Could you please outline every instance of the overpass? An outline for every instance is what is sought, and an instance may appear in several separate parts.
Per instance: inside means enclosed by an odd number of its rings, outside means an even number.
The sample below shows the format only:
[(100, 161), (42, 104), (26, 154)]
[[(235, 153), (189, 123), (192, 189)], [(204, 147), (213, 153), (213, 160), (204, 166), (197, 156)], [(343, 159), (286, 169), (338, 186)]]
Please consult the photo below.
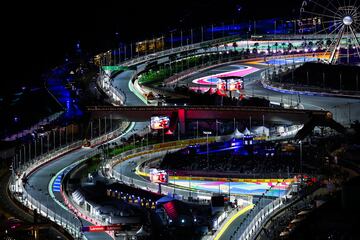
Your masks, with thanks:
[(167, 116), (171, 118), (172, 125), (179, 120), (181, 132), (184, 133), (187, 121), (202, 120), (233, 120), (234, 118), (238, 120), (247, 120), (251, 118), (254, 122), (262, 122), (264, 118), (266, 124), (283, 125), (298, 125), (303, 124), (305, 125), (302, 131), (300, 131), (297, 137), (304, 138), (316, 126), (325, 126), (330, 127), (342, 133), (345, 133), (345, 128), (333, 120), (332, 113), (328, 111), (318, 110), (292, 109), (287, 109), (275, 107), (255, 107), (233, 106), (147, 106), (98, 106), (88, 106), (87, 111), (91, 112), (93, 118), (109, 116), (111, 114), (113, 118), (122, 119), (129, 121), (142, 122), (149, 121), (152, 116)]

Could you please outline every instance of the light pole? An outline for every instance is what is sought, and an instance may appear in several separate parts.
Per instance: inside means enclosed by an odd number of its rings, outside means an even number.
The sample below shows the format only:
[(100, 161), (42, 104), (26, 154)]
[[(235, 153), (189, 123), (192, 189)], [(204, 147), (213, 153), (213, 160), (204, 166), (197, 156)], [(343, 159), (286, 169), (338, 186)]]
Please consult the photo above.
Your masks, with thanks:
[(101, 118), (98, 119), (99, 133), (99, 138), (101, 135)]
[(191, 177), (192, 177), (190, 173), (189, 182), (189, 197), (191, 197), (191, 191), (192, 193), (191, 186)]
[(173, 32), (170, 33), (171, 35), (170, 39), (171, 37), (171, 49), (173, 49)]
[(46, 137), (47, 135), (47, 154), (49, 151), (49, 134), (50, 134), (48, 131)]
[(28, 145), (28, 157), (29, 155), (28, 159), (29, 163), (31, 160), (31, 142), (29, 142)]
[(41, 151), (41, 155), (43, 155), (43, 136), (40, 137)]
[(24, 154), (23, 158), (23, 162), (25, 165), (26, 157), (26, 146), (24, 145), (22, 145), (22, 149), (21, 150), (23, 149), (24, 151), (24, 153), (23, 156)]
[(33, 142), (35, 142), (34, 147), (34, 158), (38, 157), (37, 156), (37, 140), (35, 137), (35, 141)]
[(62, 144), (61, 141), (61, 128), (59, 128), (59, 147), (63, 146), (60, 144)]
[(196, 132), (197, 130), (196, 135), (197, 140), (198, 138), (198, 137), (199, 133), (198, 135), (199, 131), (198, 133), (199, 127), (199, 122), (197, 120), (197, 125)]
[(173, 174), (173, 199), (175, 196), (175, 179), (176, 171), (174, 171)]
[(53, 151), (55, 151), (56, 143), (56, 139), (55, 141), (56, 135), (56, 131), (57, 130), (53, 129)]
[(67, 144), (67, 132), (68, 134), (67, 130), (68, 126), (65, 126), (65, 132), (64, 130), (65, 134), (65, 147)]
[(110, 114), (110, 131), (112, 131), (113, 130), (112, 125), (112, 114)]
[(218, 136), (218, 122), (216, 118), (216, 136)]
[(19, 162), (21, 165), (22, 157), (22, 146), (19, 151)]
[(231, 191), (231, 178), (228, 178), (228, 185), (229, 191), (228, 189), (229, 197), (229, 201), (230, 203)]
[(107, 129), (105, 128), (107, 128), (106, 121), (106, 115), (104, 118), (104, 123), (105, 135), (107, 133)]
[(164, 128), (162, 128), (162, 143), (164, 143)]
[(301, 178), (300, 181), (301, 186), (302, 184), (303, 175), (302, 170), (302, 142), (300, 139), (299, 143), (300, 149), (300, 176)]
[(90, 138), (92, 141), (93, 137), (93, 123), (91, 120), (90, 125)]
[(213, 133), (210, 131), (205, 131), (203, 132), (206, 136), (207, 146), (207, 166), (209, 170), (209, 151), (208, 136)]
[(147, 133), (147, 148), (149, 144), (149, 133), (151, 132), (151, 128), (150, 125), (148, 126), (149, 130)]
[(133, 130), (133, 138), (134, 150), (135, 148), (136, 143), (135, 140), (135, 130)]

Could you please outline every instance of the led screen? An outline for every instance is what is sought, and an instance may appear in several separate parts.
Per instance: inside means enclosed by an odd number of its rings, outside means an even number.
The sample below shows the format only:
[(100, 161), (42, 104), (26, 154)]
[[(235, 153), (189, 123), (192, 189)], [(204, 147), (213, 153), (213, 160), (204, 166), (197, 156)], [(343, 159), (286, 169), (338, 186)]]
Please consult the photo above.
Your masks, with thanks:
[(163, 116), (153, 116), (155, 117), (151, 117), (151, 128), (155, 130), (157, 130), (169, 128), (170, 121), (169, 117)]

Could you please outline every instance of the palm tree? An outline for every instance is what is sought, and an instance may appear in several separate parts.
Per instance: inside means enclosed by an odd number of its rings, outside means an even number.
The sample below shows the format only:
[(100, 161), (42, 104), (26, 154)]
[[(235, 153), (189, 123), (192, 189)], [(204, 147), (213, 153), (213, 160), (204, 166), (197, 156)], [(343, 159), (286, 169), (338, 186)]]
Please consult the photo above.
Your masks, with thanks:
[(275, 46), (276, 54), (278, 49), (278, 44), (277, 42), (273, 45)]
[(317, 46), (318, 50), (321, 50), (323, 46), (323, 42), (324, 41), (320, 40), (318, 41), (317, 41), (315, 45)]
[(332, 42), (329, 38), (326, 42), (326, 46), (329, 47), (331, 47), (329, 46), (333, 43)]
[(253, 51), (257, 53), (258, 51), (259, 44), (257, 41), (254, 45), (254, 50), (256, 51)]
[(294, 47), (292, 43), (289, 43), (288, 46), (288, 51), (291, 51), (293, 48)]
[(234, 52), (236, 52), (236, 49), (238, 46), (237, 42), (234, 42), (232, 45), (234, 49)]

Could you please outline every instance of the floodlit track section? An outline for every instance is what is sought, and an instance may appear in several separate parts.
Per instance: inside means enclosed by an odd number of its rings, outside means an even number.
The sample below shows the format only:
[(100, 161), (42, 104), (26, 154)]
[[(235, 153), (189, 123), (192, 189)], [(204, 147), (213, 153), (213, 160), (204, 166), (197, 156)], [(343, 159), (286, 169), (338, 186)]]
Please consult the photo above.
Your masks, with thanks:
[[(10, 191), (20, 203), (32, 210), (36, 209), (38, 213), (56, 223), (70, 233), (74, 238), (95, 239), (112, 239), (107, 233), (86, 233), (83, 235), (79, 228), (83, 225), (91, 225), (86, 221), (80, 222), (78, 218), (62, 204), (61, 192), (57, 192), (59, 187), (58, 183), (60, 179), (56, 180), (58, 176), (52, 177), (58, 171), (88, 156), (97, 150), (90, 148), (81, 148), (82, 141), (72, 144), (48, 155), (42, 156), (36, 161), (29, 163), (21, 169), (17, 169), (20, 175), (13, 174), (11, 183), (9, 186)], [(109, 141), (115, 138), (120, 138), (124, 136), (119, 134), (130, 125), (126, 124), (121, 128), (107, 134), (99, 137), (91, 141), (93, 146)], [(26, 178), (26, 184), (22, 181)], [(125, 134), (129, 134), (128, 130)]]
[[(88, 107), (87, 110), (92, 112), (95, 116), (104, 116), (110, 113), (116, 118), (125, 119), (129, 121), (146, 121), (154, 115), (159, 115), (172, 116), (174, 112), (179, 116), (184, 116), (184, 118), (179, 118), (181, 129), (183, 132), (185, 128), (185, 122), (188, 120), (203, 120), (215, 119), (219, 120), (246, 119), (250, 117), (254, 120), (270, 122), (273, 124), (283, 124), (287, 125), (300, 124), (304, 124), (305, 126), (296, 137), (302, 138), (316, 126), (325, 126), (330, 127), (342, 133), (345, 133), (345, 128), (333, 120), (331, 112), (327, 111), (317, 110), (293, 109), (275, 108), (251, 107), (231, 107), (225, 106), (221, 107), (215, 106), (191, 106), (175, 107), (171, 106), (159, 107), (148, 106), (144, 107), (96, 107)], [(173, 122), (179, 119), (172, 119)]]
[[(25, 174), (25, 170), (21, 170), (19, 176), (13, 176), (14, 184), (10, 186), (10, 190), (14, 193), (17, 193), (18, 200), (28, 207), (32, 209), (36, 208), (42, 215), (47, 216), (53, 221), (64, 227), (66, 229), (76, 237), (79, 237), (78, 224), (73, 222), (73, 215), (64, 209), (60, 208), (46, 192), (45, 194), (47, 184), (50, 182), (51, 178), (50, 174), (59, 171), (64, 167), (80, 159), (92, 150), (86, 149), (78, 149), (81, 144), (71, 149), (61, 149), (62, 153), (57, 156), (58, 157), (57, 161), (49, 161), (54, 159), (54, 156), (41, 160), (36, 166), (32, 165), (33, 168), (31, 174), (28, 175), (28, 183), (24, 186), (22, 181), (22, 177), (29, 173), (29, 169)], [(137, 65), (137, 71), (144, 69), (147, 61), (151, 60), (164, 58), (175, 53), (179, 53), (189, 51), (199, 50), (200, 54), (204, 43), (199, 43), (175, 49), (172, 49), (157, 53), (151, 56), (147, 56), (129, 60), (123, 63), (124, 66), (130, 66)], [(130, 87), (133, 74), (133, 72), (125, 71), (122, 75), (127, 81), (119, 81), (119, 88), (125, 90), (126, 88), (126, 99), (125, 104), (130, 105), (136, 105), (136, 94), (128, 90), (128, 86)], [(233, 42), (239, 37), (232, 37), (230, 38), (218, 39), (211, 41), (205, 43), (212, 47), (216, 44), (223, 44)], [(300, 36), (284, 36), (286, 37), (276, 36), (281, 39), (300, 39)], [(330, 37), (328, 36), (312, 36), (312, 39), (318, 38), (322, 39)], [(130, 101), (129, 95), (133, 97), (134, 102)], [(123, 83), (129, 85), (122, 87)], [(89, 236), (89, 238), (97, 238), (94, 236)], [(105, 137), (104, 142), (109, 141)], [(23, 193), (22, 198), (18, 197)], [(145, 105), (141, 101), (140, 105)], [(265, 35), (263, 39), (267, 39)], [(57, 193), (55, 192), (55, 198)], [(127, 74), (130, 76), (125, 76)], [(66, 154), (62, 156), (61, 154)]]

